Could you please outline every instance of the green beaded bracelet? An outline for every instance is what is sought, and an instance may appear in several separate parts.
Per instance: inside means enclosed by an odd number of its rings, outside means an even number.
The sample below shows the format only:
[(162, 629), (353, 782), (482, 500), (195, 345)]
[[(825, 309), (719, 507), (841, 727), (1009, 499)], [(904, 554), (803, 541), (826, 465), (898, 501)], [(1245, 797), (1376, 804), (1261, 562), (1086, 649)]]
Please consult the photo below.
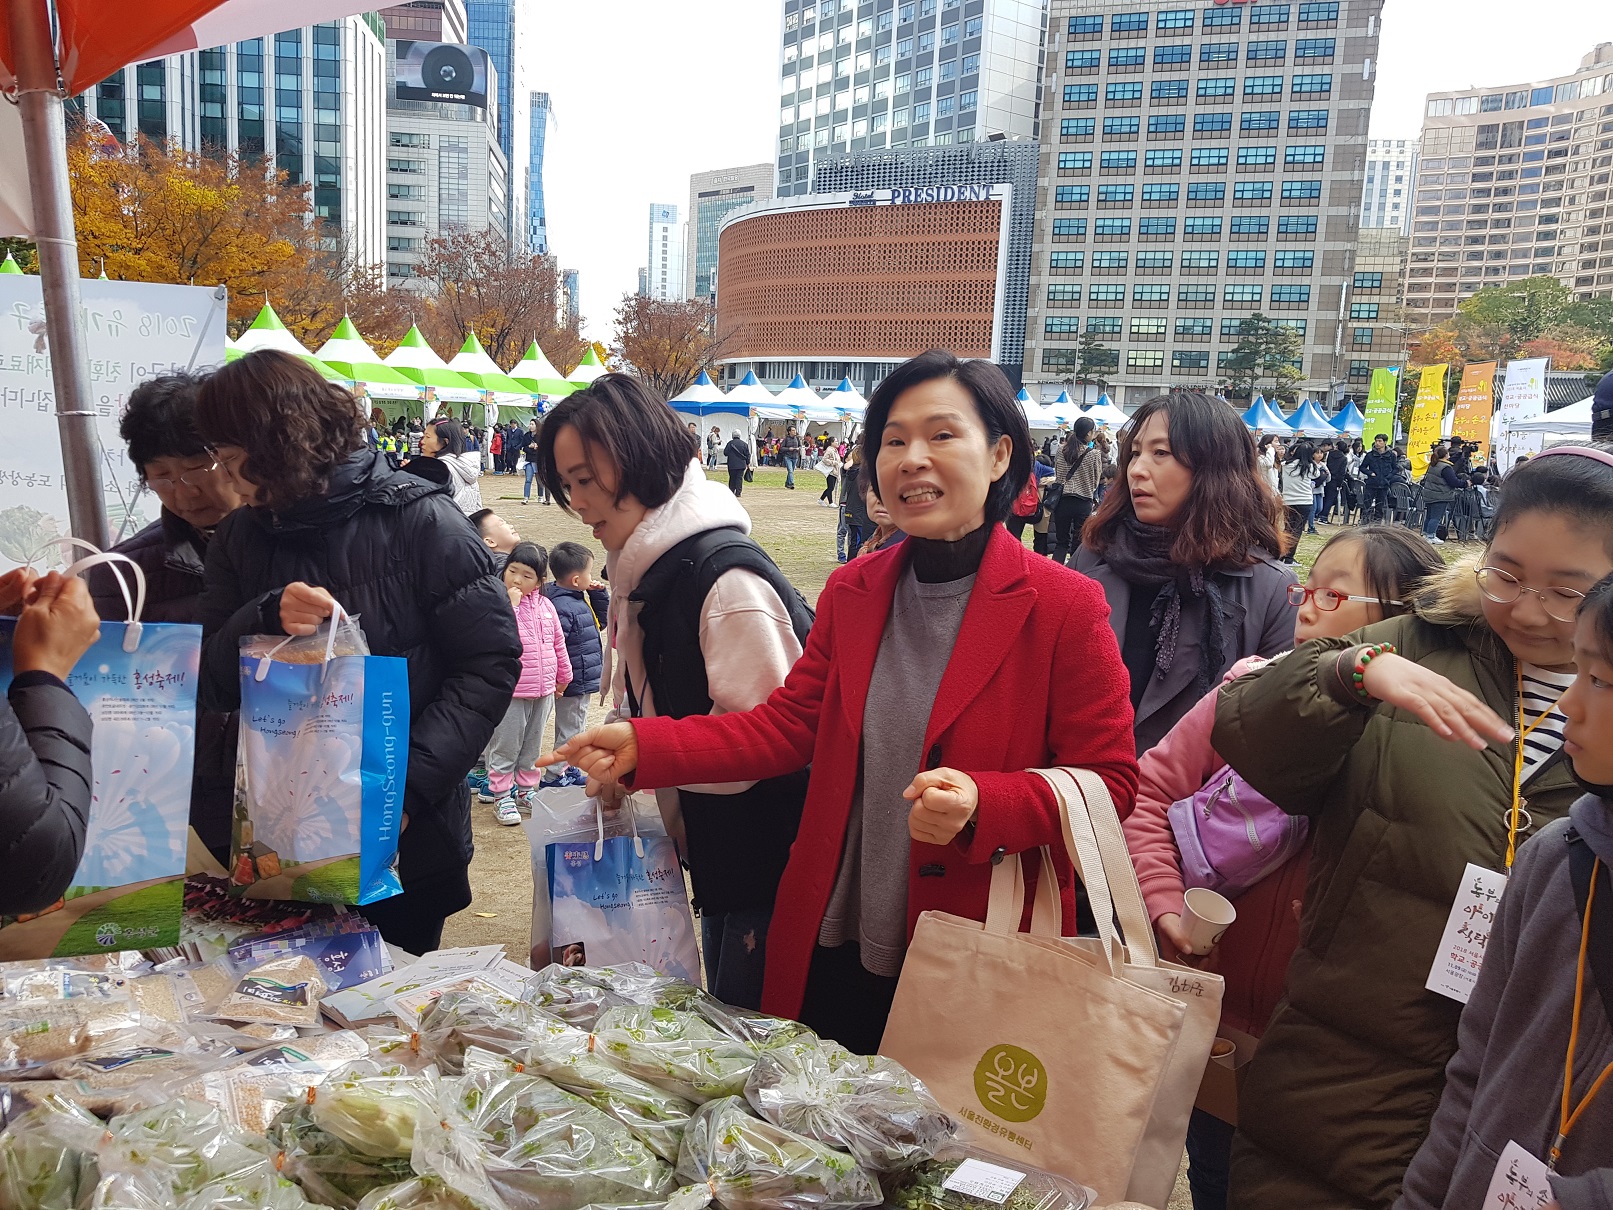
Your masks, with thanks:
[(1396, 646), (1389, 643), (1363, 645), (1357, 651), (1351, 676), (1351, 688), (1361, 701), (1370, 704), (1375, 700), (1365, 688), (1364, 679), (1367, 665), (1380, 654), (1398, 654)]

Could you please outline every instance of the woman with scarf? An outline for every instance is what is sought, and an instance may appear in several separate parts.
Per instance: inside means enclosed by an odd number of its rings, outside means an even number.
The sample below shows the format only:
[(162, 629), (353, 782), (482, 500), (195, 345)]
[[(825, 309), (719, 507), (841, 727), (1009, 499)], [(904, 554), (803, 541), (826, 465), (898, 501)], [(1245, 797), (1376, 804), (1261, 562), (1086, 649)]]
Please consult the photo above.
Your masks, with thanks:
[(1121, 433), (1117, 481), (1086, 525), (1075, 568), (1102, 585), (1130, 680), (1137, 754), (1141, 755), (1161, 739), (1237, 660), (1254, 654), (1270, 658), (1292, 647), (1294, 620), (1285, 593), (1296, 577), (1275, 558), (1283, 546), (1280, 506), (1259, 475), (1255, 443), (1235, 412), (1223, 402), (1195, 392), (1175, 392), (1147, 401)]

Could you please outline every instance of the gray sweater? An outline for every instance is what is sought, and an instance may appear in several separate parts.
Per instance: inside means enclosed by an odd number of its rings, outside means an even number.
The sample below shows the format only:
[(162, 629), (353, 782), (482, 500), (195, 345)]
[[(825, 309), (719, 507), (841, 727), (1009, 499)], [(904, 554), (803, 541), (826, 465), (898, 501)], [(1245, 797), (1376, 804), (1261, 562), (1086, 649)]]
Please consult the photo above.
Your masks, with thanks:
[[(1605, 864), (1613, 864), (1613, 806), (1589, 794), (1574, 804), (1570, 818), (1550, 824), (1520, 849), (1492, 931), (1480, 977), (1459, 1022), (1458, 1052), (1447, 1067), (1445, 1090), (1427, 1138), (1411, 1164), (1394, 1210), (1464, 1210), (1480, 1206), (1502, 1150), (1513, 1140), (1543, 1160), (1558, 1129), (1564, 1063), (1571, 1023), (1580, 930), (1564, 835), (1570, 822)], [(1552, 1190), (1564, 1210), (1613, 1210), (1613, 1090), (1605, 1090), (1585, 1112), (1569, 1136)], [(1613, 1029), (1588, 969), (1572, 1093), (1575, 1104), (1613, 1058)]]

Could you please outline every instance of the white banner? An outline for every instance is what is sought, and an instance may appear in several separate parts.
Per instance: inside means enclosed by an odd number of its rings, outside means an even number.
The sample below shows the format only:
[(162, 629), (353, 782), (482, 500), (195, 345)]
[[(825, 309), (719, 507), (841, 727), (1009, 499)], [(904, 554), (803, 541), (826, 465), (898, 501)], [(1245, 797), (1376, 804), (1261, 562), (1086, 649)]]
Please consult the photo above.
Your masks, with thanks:
[[(159, 506), (150, 492), (137, 493), (138, 477), (118, 433), (119, 417), (131, 389), (148, 378), (188, 369), (199, 372), (223, 364), (227, 298), (222, 289), (85, 279), (80, 287), (90, 366), (91, 391), (101, 446), (100, 471), (113, 540), (130, 535), (157, 517)], [(32, 275), (0, 275), (0, 455), (0, 570), (20, 564), (52, 538), (70, 533), (66, 492), (40, 278)]]
[(1510, 468), (1518, 456), (1536, 454), (1542, 447), (1541, 435), (1535, 433), (1511, 433), (1510, 426), (1517, 421), (1532, 419), (1546, 412), (1546, 386), (1549, 367), (1549, 357), (1509, 362), (1507, 366), (1501, 402), (1496, 418), (1495, 464), (1503, 470)]

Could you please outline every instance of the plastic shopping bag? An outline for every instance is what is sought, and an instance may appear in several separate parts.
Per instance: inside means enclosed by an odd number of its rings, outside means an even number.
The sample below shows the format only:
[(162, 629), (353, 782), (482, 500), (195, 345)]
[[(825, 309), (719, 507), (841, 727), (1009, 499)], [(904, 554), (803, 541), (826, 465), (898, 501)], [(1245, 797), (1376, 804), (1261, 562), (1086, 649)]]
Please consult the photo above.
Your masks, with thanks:
[[(71, 575), (101, 562), (112, 566), (127, 597), (129, 575), (134, 585), (127, 621), (103, 622), (99, 638), (78, 661), (67, 683), (92, 719), (92, 796), (83, 856), (64, 898), (41, 913), (0, 922), (0, 960), (77, 955), (178, 944), (187, 848), (196, 723), (196, 691), (202, 628), (194, 625), (140, 623), (145, 594), (144, 573), (122, 555), (96, 553), (66, 569)], [(12, 679), (11, 642), (17, 619), (0, 617), (0, 684)]]
[(656, 808), (629, 796), (618, 811), (606, 812), (579, 787), (540, 792), (527, 827), (533, 855), (534, 900), (531, 962), (535, 970), (551, 964), (601, 966), (635, 961), (691, 983), (699, 983), (699, 958), (681, 865)]
[(401, 892), (396, 866), (409, 742), (409, 694), (405, 659), (372, 656), (356, 621), (338, 608), (331, 621), (309, 638), (248, 637), (241, 640), (240, 666), (242, 697), (233, 843), (230, 867), (231, 892), (249, 897), (366, 904)]

